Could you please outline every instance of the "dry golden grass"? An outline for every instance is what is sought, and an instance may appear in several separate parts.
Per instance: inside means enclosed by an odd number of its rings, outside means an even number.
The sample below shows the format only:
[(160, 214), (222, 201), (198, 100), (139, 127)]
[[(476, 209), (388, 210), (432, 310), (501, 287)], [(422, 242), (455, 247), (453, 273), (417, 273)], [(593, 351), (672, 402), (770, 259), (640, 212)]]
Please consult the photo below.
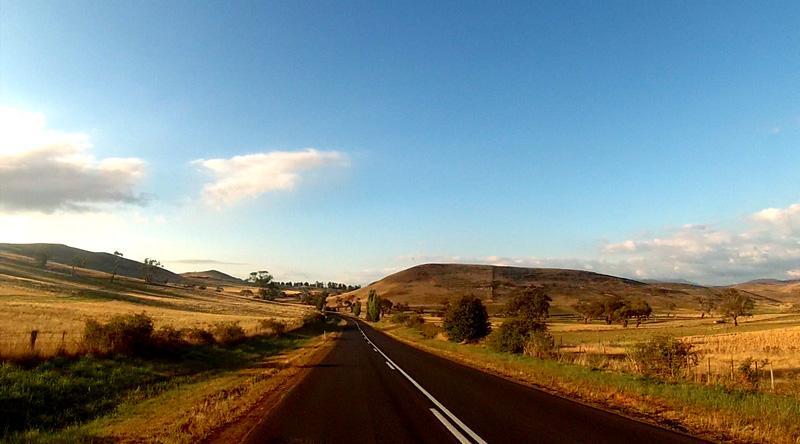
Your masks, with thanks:
[(112, 284), (109, 276), (103, 273), (80, 269), (72, 277), (70, 268), (57, 264), (50, 264), (47, 270), (37, 269), (24, 260), (4, 255), (0, 257), (0, 358), (30, 354), (31, 332), (36, 329), (35, 354), (46, 357), (60, 351), (73, 352), (77, 350), (85, 321), (89, 319), (106, 320), (115, 315), (145, 312), (153, 318), (156, 328), (167, 325), (177, 328), (194, 327), (206, 328), (217, 322), (238, 322), (249, 333), (258, 333), (258, 321), (268, 318), (274, 318), (291, 328), (300, 324), (308, 309), (301, 306), (256, 300), (238, 293), (246, 287), (227, 286), (220, 292), (214, 287), (203, 290), (177, 285), (149, 285), (137, 279), (119, 278)]

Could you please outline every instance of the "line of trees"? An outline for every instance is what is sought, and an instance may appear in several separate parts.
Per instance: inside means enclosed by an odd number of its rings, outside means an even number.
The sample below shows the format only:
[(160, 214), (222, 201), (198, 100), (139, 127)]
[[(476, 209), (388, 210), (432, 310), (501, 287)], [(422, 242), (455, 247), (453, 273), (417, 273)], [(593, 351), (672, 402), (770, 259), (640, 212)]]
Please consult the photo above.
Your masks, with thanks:
[(586, 324), (594, 319), (602, 319), (609, 325), (616, 323), (620, 323), (626, 328), (632, 318), (636, 323), (636, 327), (640, 326), (642, 322), (650, 318), (653, 312), (652, 308), (648, 302), (640, 298), (631, 299), (616, 295), (607, 295), (601, 298), (583, 299), (577, 302), (573, 307), (581, 316)]

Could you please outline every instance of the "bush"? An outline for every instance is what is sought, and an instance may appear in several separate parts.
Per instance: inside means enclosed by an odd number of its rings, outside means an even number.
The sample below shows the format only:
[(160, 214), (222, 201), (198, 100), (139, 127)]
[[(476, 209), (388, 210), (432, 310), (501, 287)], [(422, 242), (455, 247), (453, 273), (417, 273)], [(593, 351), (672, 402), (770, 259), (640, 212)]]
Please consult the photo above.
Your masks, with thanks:
[(646, 341), (635, 345), (629, 353), (629, 357), (633, 363), (636, 371), (644, 375), (668, 378), (677, 378), (688, 369), (697, 365), (699, 361), (699, 355), (696, 351), (692, 350), (693, 346), (688, 342), (673, 337), (663, 336), (656, 336)]
[(201, 285), (197, 287), (199, 288), (197, 289), (201, 290), (205, 290), (208, 288), (204, 285)]
[(183, 337), (188, 343), (196, 345), (210, 345), (215, 343), (214, 335), (210, 332), (204, 329), (198, 328), (189, 328), (181, 331)]
[(442, 328), (436, 325), (429, 323), (425, 323), (419, 326), (420, 335), (426, 339), (431, 339), (435, 338), (438, 334), (442, 332)]
[(512, 319), (504, 321), (497, 331), (493, 332), (489, 339), (489, 346), (496, 351), (514, 353), (523, 353), (527, 341), (530, 335), (534, 332), (545, 331), (545, 324), (521, 319)]
[(108, 353), (135, 354), (145, 352), (152, 343), (153, 321), (148, 315), (141, 313), (128, 315), (118, 315), (111, 318), (108, 322), (104, 324), (92, 319), (86, 321), (83, 336), (83, 345), (91, 352), (104, 354)]
[(244, 289), (240, 291), (239, 294), (245, 296), (251, 296), (254, 294), (252, 290), (248, 289)]
[(174, 351), (187, 346), (188, 342), (183, 337), (183, 333), (170, 326), (163, 326), (152, 334), (152, 343), (155, 348), (165, 351)]
[(405, 321), (405, 326), (409, 327), (410, 328), (420, 328), (423, 324), (424, 326), (425, 322), (424, 319), (420, 316), (416, 314), (412, 314), (406, 317), (408, 318)]
[(238, 322), (217, 322), (212, 327), (211, 331), (216, 341), (222, 344), (232, 344), (240, 342), (245, 338), (245, 332)]
[(474, 342), (484, 337), (490, 333), (491, 329), (488, 319), (488, 314), (486, 308), (478, 298), (470, 296), (466, 296), (461, 298), (458, 302), (449, 306), (445, 314), (444, 323), (444, 329), (447, 333), (449, 339), (454, 342)]
[(286, 325), (281, 322), (271, 318), (266, 319), (259, 320), (259, 328), (263, 331), (268, 331), (275, 335), (282, 335), (286, 329)]
[(540, 358), (546, 358), (552, 356), (555, 348), (555, 340), (551, 334), (544, 330), (531, 331), (526, 337), (523, 348), (523, 352), (525, 355)]
[(401, 313), (396, 313), (389, 318), (390, 322), (397, 324), (404, 324), (409, 317), (408, 313), (399, 312)]

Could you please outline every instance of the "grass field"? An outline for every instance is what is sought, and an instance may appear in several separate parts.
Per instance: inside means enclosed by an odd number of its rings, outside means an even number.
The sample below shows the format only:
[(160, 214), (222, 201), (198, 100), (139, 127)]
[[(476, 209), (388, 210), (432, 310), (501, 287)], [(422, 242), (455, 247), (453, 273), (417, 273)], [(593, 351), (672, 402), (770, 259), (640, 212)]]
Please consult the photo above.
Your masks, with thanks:
[[(35, 267), (28, 259), (0, 253), (0, 359), (33, 352), (40, 356), (48, 356), (60, 349), (72, 352), (78, 349), (85, 321), (89, 319), (105, 320), (115, 315), (146, 312), (154, 321), (156, 328), (167, 325), (177, 328), (195, 327), (206, 328), (218, 322), (238, 322), (249, 333), (258, 333), (258, 321), (268, 318), (276, 319), (291, 328), (299, 326), (309, 309), (295, 305), (256, 300), (239, 294), (244, 286), (225, 286), (218, 291), (216, 287), (203, 290), (178, 284), (152, 285), (137, 279), (118, 277), (112, 284), (109, 274), (76, 268), (74, 276), (71, 267), (51, 263), (46, 270)], [(31, 349), (31, 333), (37, 331), (33, 349)]]

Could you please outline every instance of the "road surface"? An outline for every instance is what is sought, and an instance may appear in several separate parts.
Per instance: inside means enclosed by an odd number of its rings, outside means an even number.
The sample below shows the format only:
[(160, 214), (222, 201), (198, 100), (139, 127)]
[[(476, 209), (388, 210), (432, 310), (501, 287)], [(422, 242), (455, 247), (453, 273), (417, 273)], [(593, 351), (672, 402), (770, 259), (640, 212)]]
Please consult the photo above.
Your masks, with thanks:
[(473, 369), (416, 349), (371, 328), (366, 323), (350, 321), (330, 352), (245, 438), (246, 443), (368, 443), (372, 442), (405, 443), (644, 443), (649, 444), (703, 442), (697, 439), (580, 404)]

